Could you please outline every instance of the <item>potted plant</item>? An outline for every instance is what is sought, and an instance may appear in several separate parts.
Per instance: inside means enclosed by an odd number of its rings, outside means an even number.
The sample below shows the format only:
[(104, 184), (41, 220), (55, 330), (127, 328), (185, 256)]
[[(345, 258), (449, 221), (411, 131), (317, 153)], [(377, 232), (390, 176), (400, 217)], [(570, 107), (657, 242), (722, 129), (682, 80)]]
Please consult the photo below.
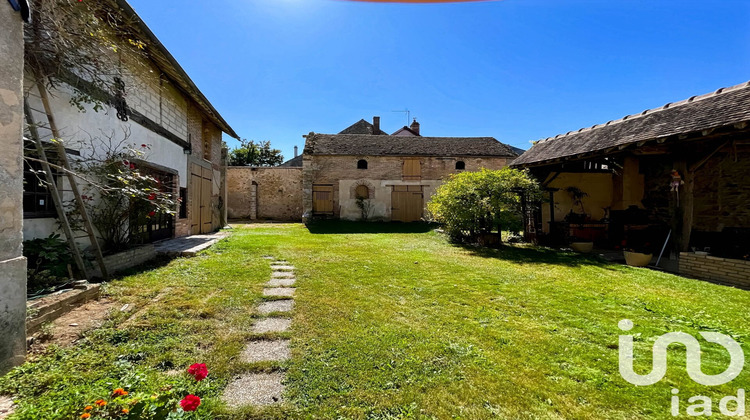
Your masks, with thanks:
[(653, 250), (651, 245), (649, 242), (623, 241), (623, 254), (627, 265), (638, 267), (644, 267), (650, 264), (653, 257)]
[(588, 253), (592, 252), (593, 248), (593, 241), (584, 238), (574, 237), (576, 236), (570, 238), (570, 247), (575, 251), (581, 253)]

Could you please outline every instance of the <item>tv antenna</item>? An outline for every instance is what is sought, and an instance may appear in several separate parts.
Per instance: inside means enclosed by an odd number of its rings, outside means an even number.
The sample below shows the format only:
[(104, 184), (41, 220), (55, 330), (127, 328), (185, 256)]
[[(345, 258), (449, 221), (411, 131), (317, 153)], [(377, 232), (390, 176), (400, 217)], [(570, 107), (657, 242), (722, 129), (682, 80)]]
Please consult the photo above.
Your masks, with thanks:
[(405, 109), (403, 110), (395, 110), (390, 112), (406, 113), (406, 126), (409, 126), (410, 122), (410, 111), (409, 109)]

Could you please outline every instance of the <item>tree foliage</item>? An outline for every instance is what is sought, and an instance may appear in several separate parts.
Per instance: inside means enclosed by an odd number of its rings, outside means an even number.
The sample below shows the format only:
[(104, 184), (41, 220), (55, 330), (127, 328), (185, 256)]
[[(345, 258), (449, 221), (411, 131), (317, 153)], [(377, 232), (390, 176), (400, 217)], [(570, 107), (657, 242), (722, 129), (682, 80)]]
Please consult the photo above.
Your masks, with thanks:
[(271, 148), (270, 141), (257, 141), (242, 139), (240, 147), (233, 148), (229, 153), (229, 166), (276, 166), (282, 163), (284, 159), (280, 150)]
[(540, 186), (526, 171), (508, 168), (498, 170), (483, 169), (478, 172), (462, 172), (451, 176), (449, 180), (439, 187), (436, 193), (428, 204), (428, 210), (435, 221), (442, 224), (451, 237), (455, 239), (474, 238), (480, 234), (503, 230), (518, 231), (522, 230), (522, 196), (526, 197), (527, 203), (532, 204), (540, 201), (542, 196)]

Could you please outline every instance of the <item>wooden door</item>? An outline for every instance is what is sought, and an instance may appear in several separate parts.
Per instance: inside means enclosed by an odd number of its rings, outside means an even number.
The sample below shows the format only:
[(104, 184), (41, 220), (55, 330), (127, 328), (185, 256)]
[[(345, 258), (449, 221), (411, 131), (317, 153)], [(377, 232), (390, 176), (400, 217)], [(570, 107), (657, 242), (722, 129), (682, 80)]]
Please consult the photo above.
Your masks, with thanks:
[(212, 220), (211, 198), (212, 194), (212, 169), (202, 168), (201, 193), (201, 204), (200, 213), (201, 233), (210, 233), (213, 231)]
[(333, 215), (333, 185), (313, 185), (313, 213), (318, 214)]
[(423, 213), (423, 195), (422, 186), (394, 186), (392, 193), (392, 214), (391, 219), (394, 221), (409, 222), (413, 222), (421, 220)]
[(209, 168), (204, 168), (196, 164), (192, 164), (188, 192), (190, 196), (190, 208), (191, 234), (211, 233), (213, 229), (212, 222), (211, 195), (212, 197), (212, 170)]

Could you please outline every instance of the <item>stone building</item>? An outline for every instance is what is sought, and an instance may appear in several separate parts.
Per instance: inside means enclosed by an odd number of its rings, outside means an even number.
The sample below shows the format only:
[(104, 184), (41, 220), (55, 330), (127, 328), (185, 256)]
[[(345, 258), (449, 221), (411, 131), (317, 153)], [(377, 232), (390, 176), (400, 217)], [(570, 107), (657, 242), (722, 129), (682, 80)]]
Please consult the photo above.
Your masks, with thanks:
[[(100, 91), (97, 95), (106, 98), (105, 109), (97, 112), (92, 105), (84, 105), (84, 112), (71, 105), (73, 89), (64, 84), (56, 85), (50, 95), (50, 103), (60, 134), (71, 160), (119, 145), (146, 146), (144, 158), (133, 162), (138, 169), (154, 176), (161, 181), (165, 192), (171, 192), (182, 199), (175, 215), (160, 214), (147, 218), (131, 219), (130, 232), (136, 242), (147, 243), (162, 239), (211, 232), (225, 225), (225, 189), (222, 132), (237, 139), (236, 134), (172, 56), (125, 0), (116, 0), (119, 10), (135, 35), (144, 42), (146, 52), (139, 63), (129, 64), (121, 76), (126, 94), (125, 118), (119, 115), (113, 104), (117, 102), (113, 93)], [(27, 162), (25, 167), (27, 181), (24, 196), (24, 239), (30, 239), (47, 236), (57, 230), (56, 211), (49, 191), (34, 180), (35, 162)], [(49, 142), (52, 136), (34, 75), (26, 71), (24, 94), (30, 109), (29, 119), (37, 126), (42, 142)], [(68, 190), (67, 181), (61, 176), (58, 183), (62, 190)], [(75, 77), (71, 74), (74, 83), (87, 83)], [(86, 247), (88, 238), (77, 239)], [(71, 194), (65, 193), (64, 199), (69, 199)]]
[[(701, 265), (711, 272), (695, 276), (750, 286), (750, 136), (750, 83), (744, 83), (612, 121), (540, 141), (513, 162), (514, 166), (528, 168), (548, 189), (550, 200), (538, 215), (534, 234), (556, 241), (571, 235), (611, 247), (630, 246), (630, 242), (650, 242), (657, 254), (669, 235), (666, 256), (680, 257), (680, 271), (689, 275), (697, 273), (687, 261), (702, 258)], [(566, 190), (573, 186), (587, 194), (581, 207)], [(715, 266), (720, 263), (726, 265), (722, 270)], [(685, 251), (699, 251), (688, 256)]]
[(379, 117), (374, 117), (372, 124), (362, 119), (337, 134), (307, 134), (304, 153), (278, 167), (268, 168), (234, 167), (228, 169), (229, 203), (229, 216), (233, 218), (297, 220), (307, 217), (324, 217), (359, 220), (365, 216), (370, 220), (416, 221), (423, 218), (426, 203), (439, 185), (451, 174), (463, 171), (474, 171), (482, 168), (499, 169), (505, 166), (517, 156), (509, 147), (493, 138), (423, 137), (416, 121), (390, 135), (381, 130)]
[(0, 54), (0, 104), (0, 200), (0, 338), (0, 375), (24, 361), (26, 350), (26, 272), (27, 262), (22, 253), (22, 227), (23, 223), (21, 201), (23, 186), (23, 158), (22, 130), (23, 124), (23, 102), (22, 89), (24, 46), (23, 41), (23, 25), (21, 14), (13, 10), (10, 3), (4, 2), (0, 4)]

